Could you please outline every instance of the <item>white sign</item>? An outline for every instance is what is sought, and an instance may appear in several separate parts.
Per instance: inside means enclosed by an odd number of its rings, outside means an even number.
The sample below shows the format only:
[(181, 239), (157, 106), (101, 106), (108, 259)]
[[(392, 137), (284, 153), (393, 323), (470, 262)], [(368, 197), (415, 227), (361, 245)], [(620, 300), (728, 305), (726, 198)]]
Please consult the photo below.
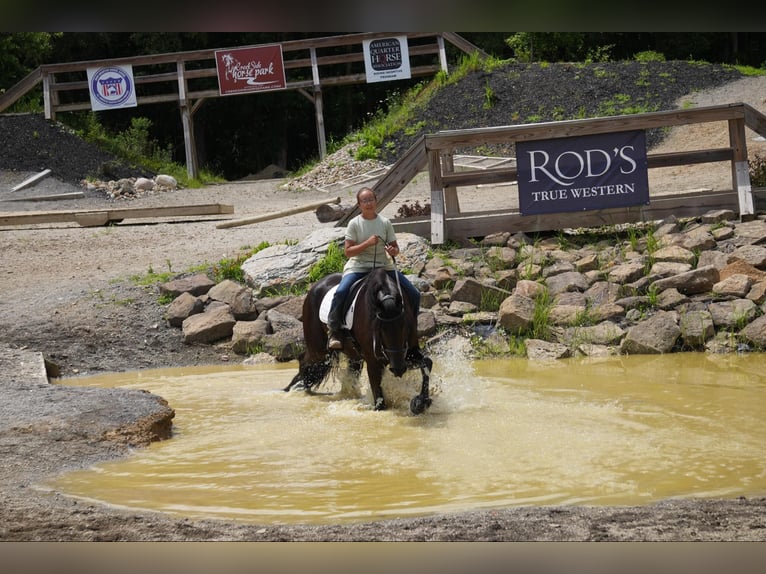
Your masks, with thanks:
[(96, 111), (137, 106), (137, 101), (132, 69), (132, 65), (118, 66), (117, 65), (99, 68), (87, 68), (87, 74), (92, 110)]
[(363, 44), (366, 72), (366, 79), (368, 83), (401, 79), (407, 79), (411, 78), (407, 39), (406, 35), (401, 37), (380, 38), (372, 40), (365, 40)]

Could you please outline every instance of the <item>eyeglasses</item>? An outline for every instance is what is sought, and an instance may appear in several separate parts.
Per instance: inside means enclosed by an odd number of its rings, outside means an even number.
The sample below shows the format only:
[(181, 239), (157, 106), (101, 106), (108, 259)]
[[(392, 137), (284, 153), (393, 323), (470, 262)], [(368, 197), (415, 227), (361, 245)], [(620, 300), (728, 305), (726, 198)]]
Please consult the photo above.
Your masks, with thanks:
[(375, 203), (376, 199), (374, 198), (368, 198), (364, 199), (360, 199), (359, 202), (361, 204), (368, 204)]

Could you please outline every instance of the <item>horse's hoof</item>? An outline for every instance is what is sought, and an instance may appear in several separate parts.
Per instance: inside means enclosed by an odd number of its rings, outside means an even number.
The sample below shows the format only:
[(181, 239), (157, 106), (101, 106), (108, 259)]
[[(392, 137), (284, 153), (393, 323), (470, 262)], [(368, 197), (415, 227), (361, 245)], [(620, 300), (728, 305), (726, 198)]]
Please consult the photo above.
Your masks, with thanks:
[(386, 409), (385, 403), (383, 398), (378, 398), (380, 399), (377, 399), (374, 406), (374, 410), (377, 411), (381, 411)]
[(432, 401), (430, 397), (424, 398), (420, 395), (416, 395), (411, 401), (410, 405), (410, 409), (412, 413), (417, 415), (422, 413), (430, 406)]

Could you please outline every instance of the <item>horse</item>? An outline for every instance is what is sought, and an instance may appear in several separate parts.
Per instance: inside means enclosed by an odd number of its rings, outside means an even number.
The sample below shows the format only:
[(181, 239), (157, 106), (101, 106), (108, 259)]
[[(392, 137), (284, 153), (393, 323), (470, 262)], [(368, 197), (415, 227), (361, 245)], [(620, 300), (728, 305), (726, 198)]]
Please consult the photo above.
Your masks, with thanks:
[(422, 414), (430, 405), (429, 384), (432, 361), (420, 351), (417, 333), (417, 321), (412, 303), (404, 296), (398, 283), (384, 268), (375, 268), (354, 287), (349, 295), (350, 302), (356, 295), (351, 326), (340, 351), (327, 349), (328, 329), (320, 317), (320, 309), (323, 299), (341, 281), (342, 273), (333, 273), (316, 282), (308, 291), (303, 304), (303, 326), (305, 349), (299, 356), (299, 370), (284, 391), (289, 391), (297, 385), (309, 392), (324, 381), (333, 367), (339, 364), (339, 353), (343, 353), (349, 358), (349, 370), (357, 379), (365, 362), (373, 399), (373, 408), (377, 411), (386, 409), (381, 383), (386, 365), (396, 377), (400, 377), (411, 367), (420, 368), (422, 376), (421, 392), (410, 400), (410, 409), (413, 414)]

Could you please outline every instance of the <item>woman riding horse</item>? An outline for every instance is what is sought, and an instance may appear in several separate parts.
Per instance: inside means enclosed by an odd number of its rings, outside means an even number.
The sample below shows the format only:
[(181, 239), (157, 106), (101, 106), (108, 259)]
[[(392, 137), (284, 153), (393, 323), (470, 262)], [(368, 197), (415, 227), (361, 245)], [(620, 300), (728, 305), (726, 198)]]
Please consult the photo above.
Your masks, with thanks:
[(384, 267), (391, 275), (398, 274), (398, 281), (413, 305), (416, 319), (419, 313), (420, 291), (399, 271), (395, 267), (385, 254), (394, 257), (400, 253), (393, 227), (389, 219), (377, 213), (377, 199), (372, 189), (364, 187), (358, 191), (356, 198), (361, 213), (349, 222), (345, 235), (344, 252), (348, 260), (344, 267), (342, 279), (334, 295), (328, 319), (329, 336), (328, 341), (328, 348), (332, 350), (340, 350), (343, 346), (341, 331), (341, 316), (343, 307), (352, 285), (359, 279), (377, 267)]

